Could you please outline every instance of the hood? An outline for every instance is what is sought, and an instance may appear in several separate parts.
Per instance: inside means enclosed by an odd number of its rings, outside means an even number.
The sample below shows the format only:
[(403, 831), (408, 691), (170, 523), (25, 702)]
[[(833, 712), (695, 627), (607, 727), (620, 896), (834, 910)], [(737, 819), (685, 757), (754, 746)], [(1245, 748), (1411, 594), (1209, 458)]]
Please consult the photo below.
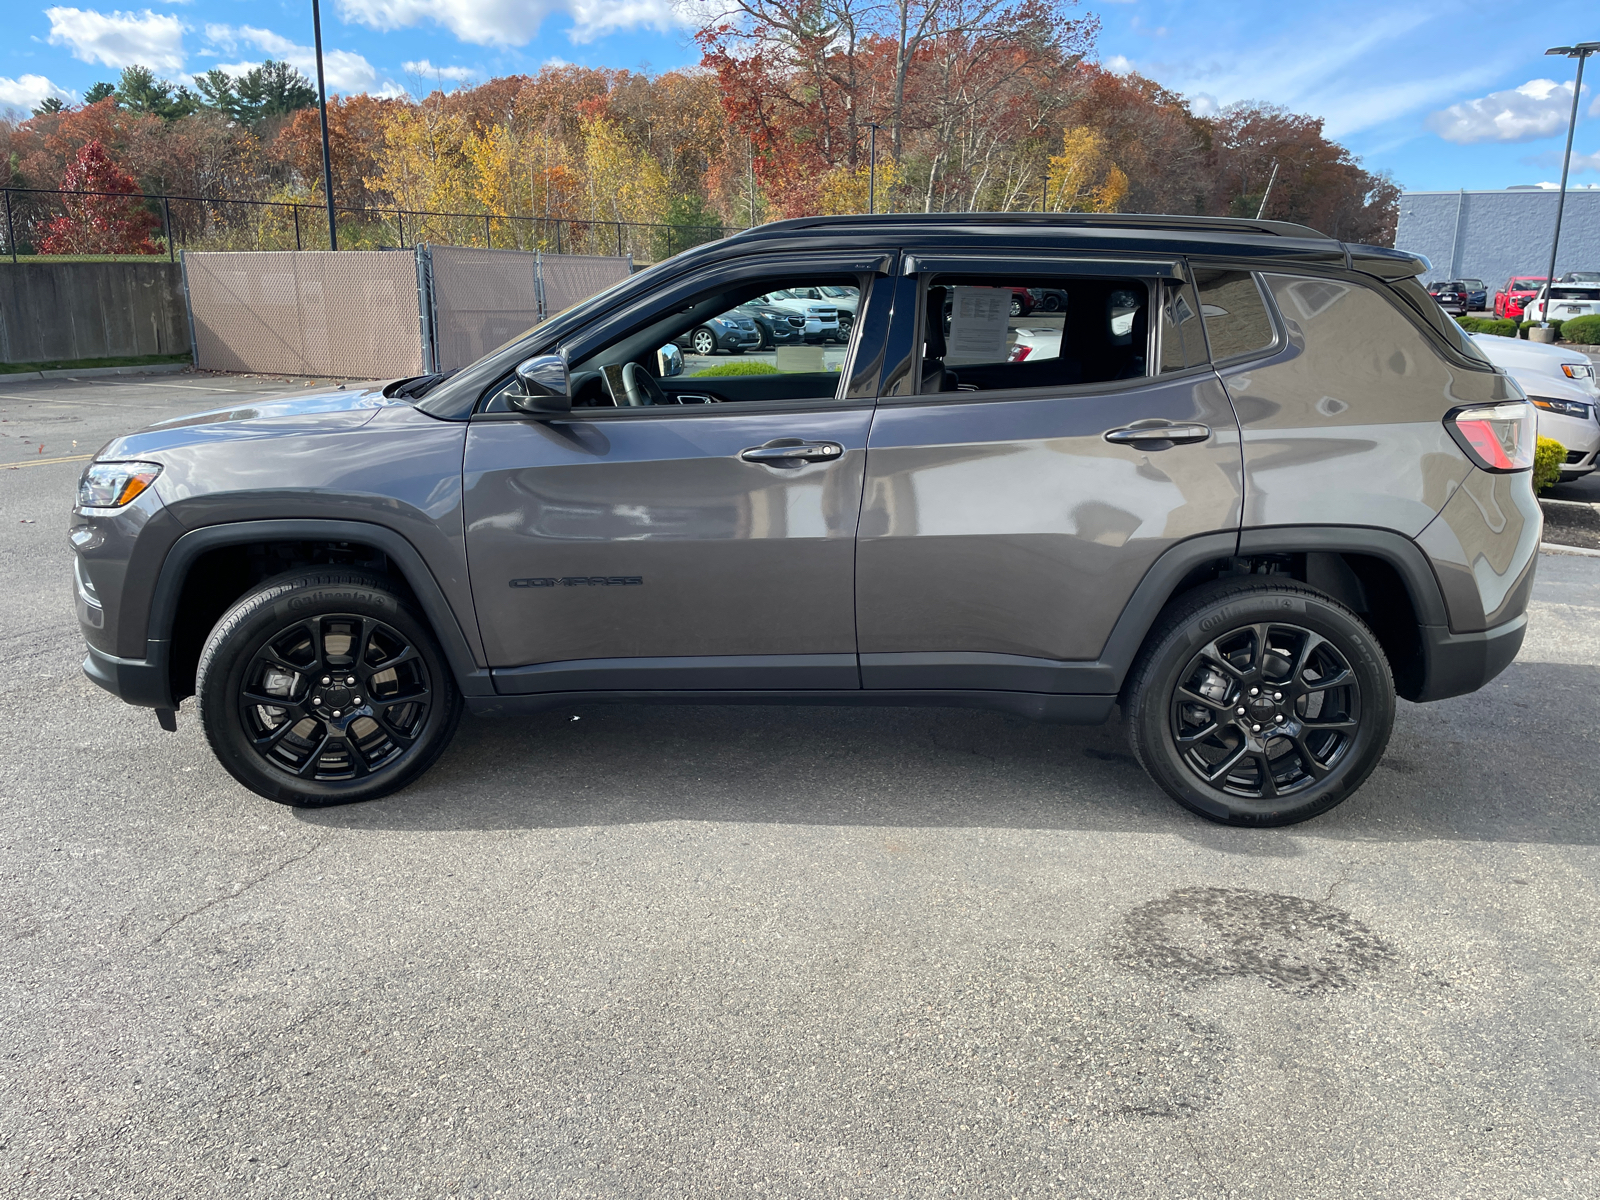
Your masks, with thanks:
[(96, 456), (97, 460), (121, 460), (152, 458), (159, 460), (162, 451), (209, 442), (246, 440), (355, 429), (369, 422), (382, 408), (408, 405), (408, 401), (386, 398), (379, 386), (267, 400), (216, 409), (161, 421), (107, 443)]

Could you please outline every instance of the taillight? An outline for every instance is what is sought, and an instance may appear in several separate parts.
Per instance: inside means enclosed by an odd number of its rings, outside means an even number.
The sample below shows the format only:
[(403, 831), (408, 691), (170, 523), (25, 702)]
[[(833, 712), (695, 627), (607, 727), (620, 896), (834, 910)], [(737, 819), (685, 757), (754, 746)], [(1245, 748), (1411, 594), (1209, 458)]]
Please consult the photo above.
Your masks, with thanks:
[(1009, 353), (1008, 360), (1011, 362), (1020, 362), (1026, 360), (1031, 353), (1032, 347), (1028, 345), (1014, 345)]
[(1529, 469), (1533, 466), (1536, 437), (1536, 422), (1533, 406), (1523, 400), (1504, 403), (1460, 408), (1447, 415), (1444, 422), (1446, 428), (1463, 451), (1479, 468), (1493, 472), (1510, 472)]

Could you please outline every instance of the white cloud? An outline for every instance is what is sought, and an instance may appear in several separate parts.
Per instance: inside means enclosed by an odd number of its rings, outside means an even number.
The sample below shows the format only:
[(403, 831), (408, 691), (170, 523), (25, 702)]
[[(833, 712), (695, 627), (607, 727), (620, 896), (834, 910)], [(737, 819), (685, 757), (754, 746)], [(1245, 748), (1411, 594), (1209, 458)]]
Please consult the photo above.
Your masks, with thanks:
[(575, 24), (569, 35), (575, 43), (586, 43), (615, 30), (648, 27), (666, 34), (674, 25), (684, 23), (685, 15), (669, 0), (565, 0)]
[(447, 79), (458, 82), (463, 82), (476, 78), (478, 73), (471, 68), (452, 66), (436, 66), (426, 59), (402, 62), (402, 67), (406, 72), (437, 79)]
[(361, 23), (378, 30), (392, 30), (430, 22), (443, 26), (461, 40), (482, 45), (522, 45), (533, 39), (546, 17), (565, 11), (575, 22), (569, 36), (574, 42), (585, 43), (614, 30), (644, 26), (665, 32), (688, 19), (671, 0), (338, 0), (339, 15), (347, 22)]
[(1114, 55), (1103, 60), (1101, 65), (1107, 70), (1115, 74), (1127, 74), (1133, 70), (1133, 62), (1125, 55)]
[(1427, 127), (1446, 141), (1464, 145), (1485, 142), (1521, 142), (1550, 136), (1565, 130), (1570, 115), (1573, 91), (1572, 83), (1537, 78), (1511, 90), (1495, 92), (1481, 98), (1465, 101), (1431, 114), (1426, 121)]
[(75, 100), (74, 94), (54, 84), (48, 78), (38, 75), (26, 74), (16, 79), (0, 76), (0, 111), (11, 109), (30, 110), (38, 106), (47, 98), (53, 96), (67, 102)]
[(154, 13), (146, 8), (142, 15), (117, 11), (109, 15), (75, 8), (53, 7), (44, 11), (52, 26), (47, 40), (53, 45), (70, 47), (73, 56), (84, 62), (97, 62), (117, 68), (141, 63), (157, 71), (179, 72), (185, 63), (182, 42), (184, 25), (177, 17)]
[(1217, 115), (1220, 111), (1222, 106), (1214, 95), (1204, 92), (1199, 92), (1187, 96), (1191, 110), (1199, 117), (1209, 117)]
[[(235, 27), (209, 23), (205, 28), (205, 35), (212, 52), (233, 53), (243, 45), (252, 46), (269, 56), (289, 63), (314, 81), (316, 77), (315, 47), (301, 45), (270, 30), (249, 26)], [(380, 83), (377, 70), (361, 54), (324, 48), (323, 57), (325, 78), (329, 91), (345, 94), (369, 93), (385, 97), (397, 97), (405, 94), (404, 88), (392, 80), (385, 79)], [(218, 63), (221, 69), (233, 75), (241, 74), (257, 66), (259, 62)]]
[(1340, 139), (1390, 121), (1410, 111), (1439, 104), (1460, 93), (1463, 87), (1482, 86), (1505, 68), (1497, 59), (1435, 77), (1392, 83), (1394, 72), (1383, 72), (1375, 80), (1370, 65), (1374, 57), (1418, 39), (1418, 29), (1439, 16), (1433, 9), (1399, 6), (1361, 23), (1357, 29), (1333, 28), (1320, 18), (1271, 35), (1271, 40), (1206, 56), (1190, 53), (1180, 59), (1141, 62), (1142, 69), (1165, 86), (1188, 97), (1210, 96), (1220, 107), (1243, 101), (1264, 101), (1324, 119), (1326, 135)]

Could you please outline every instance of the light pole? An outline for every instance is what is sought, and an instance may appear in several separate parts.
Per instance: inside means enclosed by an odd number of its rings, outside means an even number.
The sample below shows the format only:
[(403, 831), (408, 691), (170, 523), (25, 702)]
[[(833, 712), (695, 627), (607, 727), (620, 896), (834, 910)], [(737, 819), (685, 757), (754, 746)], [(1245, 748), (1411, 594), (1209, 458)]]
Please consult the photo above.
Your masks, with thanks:
[(323, 166), (323, 176), (328, 218), (330, 249), (337, 251), (337, 236), (334, 198), (332, 190), (331, 159), (328, 126), (319, 5), (318, 0), (312, 0), (313, 19)]
[(876, 122), (865, 122), (869, 132), (869, 215), (875, 214), (876, 135), (881, 125)]
[(1600, 42), (1586, 42), (1568, 46), (1549, 48), (1545, 54), (1577, 58), (1576, 76), (1559, 191), (1555, 226), (1541, 312), (1541, 328), (1549, 327), (1551, 289), (1554, 283), (1558, 246), (1576, 121), (1579, 107), (1584, 65), (1588, 56), (1600, 50)]

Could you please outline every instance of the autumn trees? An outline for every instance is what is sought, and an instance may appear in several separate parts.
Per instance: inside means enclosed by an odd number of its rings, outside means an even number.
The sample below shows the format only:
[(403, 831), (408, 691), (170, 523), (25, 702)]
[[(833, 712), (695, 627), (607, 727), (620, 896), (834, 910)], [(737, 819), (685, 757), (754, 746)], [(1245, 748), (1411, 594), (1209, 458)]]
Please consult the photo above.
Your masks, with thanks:
[[(707, 236), (705, 227), (868, 208), (869, 180), (876, 178), (878, 211), (960, 212), (984, 210), (1133, 211), (1255, 216), (1275, 164), (1278, 175), (1264, 215), (1308, 224), (1348, 240), (1392, 239), (1398, 190), (1323, 135), (1321, 121), (1263, 105), (1240, 105), (1206, 116), (1147, 77), (1109, 72), (1091, 60), (1098, 24), (1071, 0), (717, 0), (725, 9), (698, 30), (702, 67), (656, 75), (559, 65), (425, 98), (333, 97), (327, 106), (336, 205), (376, 222), (368, 242), (481, 237), (485, 226), (413, 221), (399, 212), (488, 213), (525, 220), (489, 222), (495, 245), (542, 245), (551, 222), (671, 224), (658, 253)], [(0, 123), (0, 185), (56, 188), (89, 142), (144, 191), (313, 206), (323, 203), (320, 132), (310, 87), (294, 69), (271, 63), (236, 79), (212, 72), (188, 91), (134, 67), (90, 102)], [(877, 170), (867, 161), (872, 129), (877, 129)]]

